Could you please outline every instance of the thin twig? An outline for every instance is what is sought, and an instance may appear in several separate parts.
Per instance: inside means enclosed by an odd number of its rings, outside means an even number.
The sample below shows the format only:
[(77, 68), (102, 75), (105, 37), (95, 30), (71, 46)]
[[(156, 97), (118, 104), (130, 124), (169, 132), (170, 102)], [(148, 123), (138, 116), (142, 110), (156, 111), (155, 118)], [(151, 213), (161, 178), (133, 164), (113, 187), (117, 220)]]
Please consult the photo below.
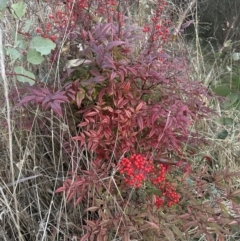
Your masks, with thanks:
[[(13, 154), (13, 146), (12, 131), (11, 114), (11, 110), (9, 98), (9, 87), (5, 72), (5, 65), (4, 61), (3, 46), (2, 31), (0, 28), (0, 71), (3, 82), (5, 99), (6, 103), (7, 120), (8, 134), (8, 139), (10, 164), (11, 172), (12, 183), (14, 183), (14, 173)], [(16, 225), (18, 232), (18, 236), (20, 241), (24, 239), (23, 238), (20, 229), (20, 224), (18, 210), (18, 201), (16, 197), (15, 190), (16, 192), (16, 186), (14, 187), (13, 196), (15, 209), (16, 217)]]
[(185, 10), (180, 16), (180, 18), (179, 18), (177, 27), (176, 27), (173, 35), (176, 36), (177, 36), (180, 31), (182, 25), (185, 19), (191, 8), (195, 5), (197, 0), (192, 0), (192, 1)]

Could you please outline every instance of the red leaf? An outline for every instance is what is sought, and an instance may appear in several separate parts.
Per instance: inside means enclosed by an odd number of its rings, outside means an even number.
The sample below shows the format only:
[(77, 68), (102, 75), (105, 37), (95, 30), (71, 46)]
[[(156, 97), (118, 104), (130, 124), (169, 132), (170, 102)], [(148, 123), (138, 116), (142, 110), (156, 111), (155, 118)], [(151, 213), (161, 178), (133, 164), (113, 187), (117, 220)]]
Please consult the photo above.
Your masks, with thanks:
[(75, 205), (76, 206), (77, 205), (83, 200), (83, 196), (81, 196), (76, 200)]
[(92, 150), (92, 145), (94, 144), (90, 141), (89, 140), (87, 146), (88, 150)]
[(44, 98), (45, 97), (37, 97), (35, 101), (37, 104), (41, 104), (43, 102)]
[(125, 121), (125, 119), (123, 115), (121, 114), (119, 114), (119, 119), (120, 117), (121, 121)]
[(110, 75), (110, 81), (113, 81), (116, 76), (116, 73), (114, 72), (113, 71)]
[(108, 51), (117, 46), (125, 44), (125, 42), (123, 41), (112, 41), (114, 42), (110, 42), (106, 47), (107, 52)]
[(84, 241), (88, 240), (88, 238), (90, 235), (91, 234), (87, 233), (85, 234), (81, 237), (80, 241)]
[(118, 101), (116, 106), (120, 108), (122, 108), (118, 106), (123, 102), (124, 98), (122, 96)]
[(96, 76), (95, 78), (94, 76), (93, 83), (97, 84), (95, 83), (101, 83), (107, 79), (107, 77), (105, 76)]
[(90, 41), (94, 42), (95, 40), (90, 31), (88, 31), (88, 34)]
[(141, 102), (141, 104), (140, 102), (136, 108), (136, 112), (140, 111), (144, 104), (144, 102)]
[(137, 73), (135, 69), (133, 68), (127, 67), (127, 69), (131, 72), (136, 76), (137, 76)]
[(69, 202), (73, 199), (73, 198), (75, 194), (74, 192), (69, 193), (71, 192), (69, 192), (66, 199), (68, 203)]
[(108, 33), (110, 30), (111, 28), (112, 30), (112, 24), (110, 23), (106, 23), (108, 24), (99, 24), (95, 31), (96, 38), (99, 38), (105, 36), (107, 32)]
[(92, 137), (91, 136), (90, 132), (84, 131), (84, 132), (88, 137)]
[(188, 219), (190, 216), (190, 214), (186, 213), (187, 214), (180, 215), (179, 218), (184, 219)]
[(97, 206), (93, 206), (95, 207), (90, 207), (84, 210), (84, 212), (91, 211), (89, 212), (93, 212), (99, 209), (99, 207)]
[(95, 120), (93, 118), (89, 117), (88, 116), (88, 121), (94, 123), (95, 123)]
[(123, 85), (123, 89), (125, 92), (129, 92), (130, 86), (131, 85), (130, 82), (128, 82)]
[(72, 186), (75, 187), (81, 186), (84, 182), (85, 184), (85, 180), (81, 180), (74, 182)]
[(104, 57), (104, 59), (101, 67), (104, 68), (109, 68), (116, 69), (115, 64), (114, 66), (114, 61), (111, 55), (109, 54), (105, 54)]
[(151, 138), (156, 132), (156, 131), (153, 127), (150, 132), (148, 137)]
[(97, 115), (98, 113), (94, 111), (88, 113), (83, 117), (91, 117)]
[(61, 108), (59, 104), (52, 102), (54, 103), (50, 103), (50, 106), (54, 113), (55, 113), (62, 117), (63, 115)]
[(113, 25), (111, 23), (108, 23), (101, 25), (100, 37), (104, 36), (108, 33), (109, 33), (110, 30), (113, 30)]
[[(34, 89), (31, 89), (31, 93), (32, 92), (38, 96), (45, 97), (46, 95), (46, 93), (43, 93)], [(51, 92), (47, 93), (47, 94), (51, 94), (49, 93)]]
[(104, 241), (103, 237), (105, 236), (101, 235), (101, 234), (100, 232), (97, 236), (97, 240), (95, 241)]
[(66, 103), (70, 101), (68, 99), (65, 92), (57, 92), (59, 93), (55, 93), (55, 94), (51, 96), (51, 100), (60, 100), (66, 102)]
[(78, 124), (78, 127), (83, 127), (88, 125), (90, 123), (86, 122), (80, 122), (82, 123)]
[(131, 112), (128, 110), (124, 109), (124, 110), (126, 114), (129, 119), (131, 118)]
[(82, 89), (81, 89), (77, 92), (76, 97), (76, 103), (78, 107), (79, 108), (80, 108), (82, 101), (85, 97), (85, 91)]
[(41, 91), (46, 94), (49, 95), (47, 94), (51, 94), (51, 92), (47, 89), (45, 88), (41, 88)]
[(182, 23), (181, 29), (184, 29), (191, 25), (193, 22), (194, 24), (194, 20), (188, 20), (190, 21), (186, 21), (183, 25)]
[(130, 100), (126, 99), (122, 101), (120, 105), (119, 103), (119, 108), (123, 108), (129, 101)]
[(160, 114), (156, 113), (152, 115), (151, 118), (151, 123), (153, 126), (154, 123), (157, 119), (159, 115)]
[(143, 121), (142, 116), (138, 116), (137, 119), (138, 126), (140, 127), (140, 130), (143, 130)]
[(156, 229), (159, 229), (159, 225), (156, 224), (156, 223), (148, 221), (144, 221), (147, 223), (151, 226)]
[(193, 227), (197, 226), (198, 222), (199, 221), (194, 220), (196, 221), (191, 221), (185, 224), (184, 223), (184, 227), (189, 228), (195, 226)]
[(168, 116), (165, 126), (164, 130), (165, 129), (169, 129), (172, 124), (172, 122), (173, 122), (171, 117), (169, 116)]
[(96, 132), (96, 131), (91, 130), (89, 131), (91, 138), (99, 136), (98, 135)]
[(96, 227), (96, 226), (95, 222), (88, 220), (84, 219), (85, 223), (89, 226), (92, 227)]
[(31, 101), (36, 99), (36, 96), (34, 96), (30, 95), (32, 96), (27, 96), (24, 98), (19, 102), (19, 106), (23, 105)]
[(51, 96), (50, 95), (46, 95), (48, 96), (45, 96), (45, 98), (42, 103), (42, 106), (45, 107), (46, 107), (48, 102), (51, 100)]
[(73, 140), (80, 141), (84, 141), (85, 139), (85, 137), (82, 133), (81, 136), (77, 136), (70, 138)]
[(64, 192), (66, 189), (66, 188), (64, 185), (63, 187), (61, 187), (55, 190), (55, 194), (56, 193)]
[(113, 108), (109, 106), (105, 107), (104, 106), (103, 110), (107, 110), (112, 113), (114, 112)]

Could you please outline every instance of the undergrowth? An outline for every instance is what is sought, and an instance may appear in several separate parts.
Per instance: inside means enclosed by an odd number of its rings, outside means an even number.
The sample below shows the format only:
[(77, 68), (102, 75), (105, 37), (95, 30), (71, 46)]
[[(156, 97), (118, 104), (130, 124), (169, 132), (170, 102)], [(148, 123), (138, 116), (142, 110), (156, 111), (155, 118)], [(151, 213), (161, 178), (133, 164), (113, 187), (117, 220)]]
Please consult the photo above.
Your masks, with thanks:
[[(170, 240), (222, 240), (237, 237), (239, 222), (239, 177), (237, 155), (238, 125), (236, 113), (239, 92), (230, 87), (227, 95), (225, 87), (216, 84), (216, 68), (202, 65), (205, 57), (199, 44), (196, 48), (187, 47), (181, 38), (183, 30), (195, 21), (188, 20), (187, 15), (196, 1), (184, 11), (174, 5), (163, 0), (151, 1), (116, 1), (112, 0), (76, 1), (46, 1), (42, 2), (4, 1), (1, 6), (2, 29), (1, 78), (1, 135), (0, 210), (0, 235), (5, 240)], [(173, 13), (178, 13), (180, 23), (174, 22)], [(233, 114), (227, 117), (224, 113), (229, 113), (229, 107)], [(190, 53), (192, 62), (188, 61)]]

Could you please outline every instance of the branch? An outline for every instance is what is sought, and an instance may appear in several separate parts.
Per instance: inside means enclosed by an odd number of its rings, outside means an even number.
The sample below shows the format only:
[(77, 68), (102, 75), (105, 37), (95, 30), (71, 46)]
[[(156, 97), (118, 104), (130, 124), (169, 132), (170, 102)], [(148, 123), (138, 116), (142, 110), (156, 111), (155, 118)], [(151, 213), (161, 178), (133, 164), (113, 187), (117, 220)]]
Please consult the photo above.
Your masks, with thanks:
[(172, 161), (165, 159), (159, 158), (161, 159), (156, 159), (158, 160), (154, 159), (154, 161), (162, 164), (172, 165), (176, 165), (180, 162), (178, 161)]
[(195, 5), (197, 0), (192, 0), (192, 1), (185, 10), (180, 16), (177, 27), (176, 27), (173, 35), (176, 36), (177, 36), (185, 19), (187, 15), (191, 8)]

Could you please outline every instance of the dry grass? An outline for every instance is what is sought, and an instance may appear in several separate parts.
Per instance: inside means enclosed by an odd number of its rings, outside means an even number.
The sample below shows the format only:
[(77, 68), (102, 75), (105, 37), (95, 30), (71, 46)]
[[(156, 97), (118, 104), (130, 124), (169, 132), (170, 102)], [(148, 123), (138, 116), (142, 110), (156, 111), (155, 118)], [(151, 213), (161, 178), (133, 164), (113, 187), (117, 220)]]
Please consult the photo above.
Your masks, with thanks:
[[(0, 62), (1, 66), (0, 99), (0, 137), (1, 141), (0, 146), (0, 239), (8, 241), (17, 240), (21, 241), (46, 240), (77, 240), (72, 237), (83, 235), (81, 227), (75, 225), (76, 222), (82, 224), (83, 216), (90, 215), (89, 213), (83, 213), (81, 206), (76, 208), (66, 204), (64, 197), (55, 194), (54, 190), (61, 184), (69, 168), (69, 162), (79, 160), (89, 163), (91, 158), (80, 151), (77, 146), (73, 146), (73, 153), (70, 159), (64, 154), (62, 145), (67, 138), (71, 137), (72, 133), (68, 128), (75, 123), (62, 122), (53, 115), (46, 116), (38, 110), (29, 110), (29, 115), (35, 120), (30, 131), (18, 129), (16, 121), (21, 122), (25, 112), (17, 112), (18, 117), (13, 115), (11, 103), (8, 98), (10, 88), (17, 85), (14, 79), (5, 74), (5, 70), (12, 66), (4, 66), (7, 64), (1, 51), (3, 46), (2, 33), (0, 31)], [(240, 127), (239, 112), (233, 109), (223, 110), (221, 103), (216, 102), (210, 103), (220, 116), (226, 116), (234, 119), (234, 125), (226, 127), (220, 124), (214, 119), (203, 121), (198, 128), (200, 133), (207, 137), (211, 144), (202, 150), (200, 154), (212, 156), (213, 162), (211, 167), (213, 172), (220, 169), (227, 167), (235, 171), (240, 170)], [(226, 70), (224, 63), (219, 67), (219, 59), (212, 53), (210, 57), (205, 55), (198, 36), (198, 27), (196, 23), (196, 38), (189, 43), (179, 37), (172, 45), (175, 54), (186, 54), (191, 61), (192, 78), (201, 80), (206, 85), (219, 83)], [(141, 25), (148, 18), (146, 9), (144, 5), (139, 5), (131, 15), (131, 20)], [(36, 119), (47, 119), (46, 132), (42, 132), (38, 126)], [(217, 134), (225, 127), (230, 135), (224, 140), (217, 139)], [(183, 17), (185, 9), (181, 9), (170, 2), (173, 13)], [(18, 25), (11, 25), (8, 14), (3, 18), (4, 26), (12, 26), (12, 30), (16, 30)], [(229, 235), (225, 240), (240, 240), (240, 233)], [(13, 44), (9, 32), (5, 38), (5, 44)], [(240, 179), (236, 178), (233, 188), (240, 188)], [(200, 240), (205, 241), (204, 235)], [(54, 69), (56, 77), (58, 71)], [(198, 162), (196, 166), (202, 164)]]

